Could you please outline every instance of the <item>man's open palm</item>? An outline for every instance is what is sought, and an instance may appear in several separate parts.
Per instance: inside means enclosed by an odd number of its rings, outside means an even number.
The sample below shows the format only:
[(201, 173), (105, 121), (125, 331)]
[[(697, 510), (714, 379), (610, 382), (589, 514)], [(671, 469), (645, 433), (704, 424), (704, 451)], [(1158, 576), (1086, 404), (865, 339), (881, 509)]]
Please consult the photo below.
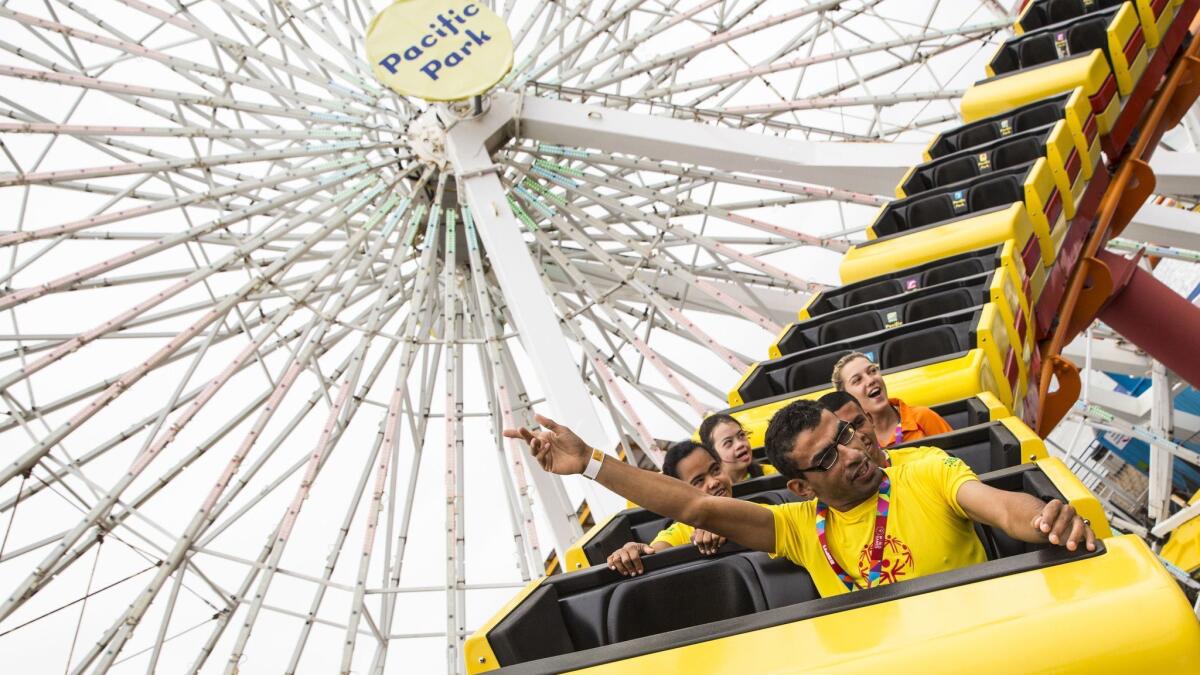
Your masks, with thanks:
[(569, 428), (541, 415), (535, 415), (535, 420), (544, 427), (536, 432), (523, 427), (516, 429), (505, 429), (503, 435), (509, 438), (526, 440), (535, 459), (544, 470), (555, 474), (566, 475), (582, 473), (588, 464), (591, 449)]

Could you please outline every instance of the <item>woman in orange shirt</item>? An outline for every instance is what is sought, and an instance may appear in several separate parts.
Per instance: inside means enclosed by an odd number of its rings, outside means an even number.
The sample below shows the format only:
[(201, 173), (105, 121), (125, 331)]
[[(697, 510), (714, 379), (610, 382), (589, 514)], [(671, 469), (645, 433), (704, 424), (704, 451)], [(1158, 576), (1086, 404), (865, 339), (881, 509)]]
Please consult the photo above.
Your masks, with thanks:
[(862, 352), (852, 352), (840, 358), (834, 366), (831, 379), (836, 389), (850, 393), (857, 399), (873, 421), (879, 446), (883, 448), (951, 431), (949, 424), (935, 412), (923, 406), (911, 406), (897, 398), (889, 398), (886, 386), (878, 365)]

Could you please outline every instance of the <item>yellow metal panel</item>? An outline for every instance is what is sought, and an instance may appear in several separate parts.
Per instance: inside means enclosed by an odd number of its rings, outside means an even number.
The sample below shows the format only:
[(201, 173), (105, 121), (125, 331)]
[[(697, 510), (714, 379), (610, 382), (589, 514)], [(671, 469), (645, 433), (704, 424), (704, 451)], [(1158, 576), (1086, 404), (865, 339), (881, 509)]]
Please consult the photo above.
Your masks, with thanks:
[(1020, 419), (1014, 416), (1010, 416), (999, 420), (1017, 439), (1021, 445), (1021, 459), (1022, 463), (1037, 461), (1049, 457), (1044, 441)]
[[(1098, 92), (1111, 71), (1102, 51), (1096, 49), (1092, 54), (1069, 59), (1052, 64), (982, 81), (969, 88), (964, 94), (961, 103), (961, 114), (965, 122), (971, 122), (1082, 86), (1088, 96)], [(1109, 127), (1103, 127), (1102, 132), (1107, 133)]]
[(1200, 625), (1176, 585), (1142, 541), (1129, 535), (1106, 540), (1107, 550), (1099, 556), (836, 613), (596, 666), (579, 672), (593, 675), (687, 673), (914, 672), (928, 675), (968, 671), (975, 675), (1028, 672), (1083, 673), (1200, 673)]
[[(1185, 522), (1173, 531), (1161, 551), (1162, 557), (1188, 574), (1194, 574), (1200, 570), (1200, 517), (1196, 517)], [(1200, 492), (1197, 492), (1188, 502), (1189, 506), (1200, 502)]]
[(976, 398), (983, 402), (989, 411), (989, 420), (994, 421), (1003, 419), (1012, 416), (1011, 412), (1007, 407), (1003, 405), (995, 395), (990, 392), (984, 391), (976, 395)]
[(1065, 110), (1066, 116), (1071, 133), (1080, 154), (1082, 172), (1085, 179), (1090, 180), (1101, 155), (1098, 126), (1091, 109), (1089, 100), (1084, 89), (1080, 87), (1075, 89), (1069, 97)]
[(1063, 198), (1064, 217), (1068, 220), (1075, 216), (1078, 202), (1082, 195), (1087, 182), (1082, 175), (1082, 160), (1075, 154), (1076, 166), (1074, 180), (1070, 175), (1068, 164), (1076, 148), (1074, 140), (1069, 130), (1065, 119), (1056, 124), (1047, 141), (1046, 156), (1056, 184)]
[(735, 407), (743, 404), (744, 402), (739, 392), (740, 388), (745, 381), (759, 366), (761, 362), (756, 362), (751, 364), (735, 384), (733, 388), (729, 391), (727, 398), (730, 406)]
[(820, 297), (821, 293), (818, 293), (811, 295), (805, 305), (799, 310), (797, 319), (801, 320), (811, 318), (809, 311), (809, 309), (817, 300)]
[[(1177, 9), (1170, 0), (1136, 0), (1137, 12), (1146, 37), (1147, 46), (1152, 49), (1157, 48), (1176, 14)], [(1154, 5), (1160, 6), (1157, 16), (1154, 9)]]
[[(1129, 96), (1146, 68), (1149, 50), (1146, 45), (1144, 32), (1138, 19), (1136, 11), (1131, 3), (1125, 3), (1117, 12), (1106, 30), (1109, 49), (1113, 70), (1117, 79), (1119, 90), (1122, 96)], [(1131, 49), (1133, 53), (1126, 53), (1127, 48)]]
[(1061, 211), (1053, 223), (1049, 222), (1046, 210), (1049, 201), (1058, 189), (1046, 158), (1038, 158), (1027, 176), (1024, 185), (1025, 204), (1034, 232), (1038, 239), (1044, 265), (1052, 265), (1057, 255), (1051, 234), (1059, 228), (1065, 229), (1065, 223)]
[(908, 196), (904, 191), (903, 186), (910, 178), (915, 170), (916, 166), (909, 168), (901, 178), (894, 190), (896, 198), (901, 199)]
[[(945, 224), (895, 236), (883, 241), (864, 246), (854, 246), (845, 254), (839, 269), (842, 282), (848, 284), (956, 254), (975, 250), (1013, 239), (1018, 243), (1018, 250), (1023, 250), (1025, 244), (1033, 234), (1033, 227), (1024, 204), (1018, 201), (1008, 208), (948, 222)], [(873, 229), (867, 232), (873, 239)]]
[[(1023, 397), (1025, 391), (1021, 388), (1019, 371), (1017, 381), (1010, 385), (1005, 373), (1005, 356), (1013, 347), (1009, 336), (1012, 329), (1006, 327), (995, 305), (989, 303), (983, 307), (976, 329), (977, 347), (985, 353), (984, 363), (990, 375), (1001, 390), (999, 393), (1002, 400), (1015, 401)], [(1004, 393), (1009, 394), (1006, 399)]]
[(1090, 521), (1091, 526), (1097, 537), (1106, 539), (1113, 536), (1102, 507), (1095, 497), (1066, 466), (1061, 460), (1054, 456), (1036, 461), (1038, 465), (1064, 496), (1075, 508), (1078, 513)]
[(473, 675), (497, 669), (501, 667), (487, 639), (487, 635), (497, 624), (520, 604), (527, 597), (540, 586), (546, 577), (542, 577), (529, 583), (511, 599), (486, 622), (466, 639), (463, 650), (467, 675)]
[(569, 547), (566, 552), (566, 564), (563, 570), (565, 572), (570, 572), (591, 567), (583, 550), (583, 546), (587, 544), (604, 527), (617, 515), (613, 514), (596, 523), (591, 529)]
[[(779, 348), (779, 342), (787, 332), (795, 326), (795, 322), (784, 326), (776, 336), (775, 341), (768, 347), (769, 358), (774, 359), (783, 355)], [(802, 322), (805, 319), (801, 319)]]

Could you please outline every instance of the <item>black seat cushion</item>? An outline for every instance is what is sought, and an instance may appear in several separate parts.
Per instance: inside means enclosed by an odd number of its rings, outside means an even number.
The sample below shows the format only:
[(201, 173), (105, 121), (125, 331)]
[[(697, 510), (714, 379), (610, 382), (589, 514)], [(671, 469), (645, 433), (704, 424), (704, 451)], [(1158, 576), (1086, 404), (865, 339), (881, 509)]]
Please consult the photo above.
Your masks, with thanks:
[(969, 291), (960, 288), (933, 294), (911, 301), (904, 307), (904, 322), (911, 322), (942, 315), (971, 307), (977, 304)]
[(845, 306), (849, 307), (902, 293), (903, 288), (898, 280), (889, 279), (855, 288), (846, 293)]
[(935, 326), (894, 338), (886, 342), (881, 351), (881, 367), (885, 370), (947, 355), (961, 351), (954, 330), (947, 326)]
[(606, 623), (610, 642), (618, 642), (745, 615), (767, 609), (759, 582), (752, 566), (740, 555), (714, 560), (707, 560), (623, 581), (615, 587), (608, 608)]
[(977, 258), (970, 258), (940, 265), (927, 270), (922, 275), (922, 286), (928, 287), (936, 284), (959, 279), (984, 272), (983, 262)]
[(883, 323), (876, 312), (864, 312), (859, 314), (845, 317), (831, 321), (821, 326), (818, 331), (818, 344), (823, 345), (855, 337), (883, 329)]

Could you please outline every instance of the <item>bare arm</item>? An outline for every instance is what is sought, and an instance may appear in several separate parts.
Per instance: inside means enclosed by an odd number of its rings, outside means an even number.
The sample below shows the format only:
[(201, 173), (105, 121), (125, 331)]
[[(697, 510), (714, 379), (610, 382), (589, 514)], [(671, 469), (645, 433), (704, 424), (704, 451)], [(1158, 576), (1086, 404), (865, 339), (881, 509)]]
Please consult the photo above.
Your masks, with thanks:
[(1095, 536), (1091, 529), (1070, 504), (1064, 504), (1057, 499), (1046, 503), (1028, 494), (995, 489), (976, 480), (966, 482), (960, 487), (957, 496), (958, 503), (971, 519), (1000, 529), (1012, 538), (1031, 543), (1048, 543), (1074, 551), (1083, 543), (1089, 551), (1095, 550)]
[[(676, 479), (657, 473), (645, 471), (608, 457), (595, 478), (598, 483), (651, 511), (723, 536), (751, 549), (772, 552), (775, 546), (774, 515), (760, 505), (734, 499), (710, 496)], [(535, 458), (544, 470), (561, 475), (583, 473), (592, 449), (568, 428), (542, 416), (536, 416), (545, 429), (533, 432), (525, 428), (504, 430), (504, 435), (510, 438), (523, 439), (528, 443)]]

